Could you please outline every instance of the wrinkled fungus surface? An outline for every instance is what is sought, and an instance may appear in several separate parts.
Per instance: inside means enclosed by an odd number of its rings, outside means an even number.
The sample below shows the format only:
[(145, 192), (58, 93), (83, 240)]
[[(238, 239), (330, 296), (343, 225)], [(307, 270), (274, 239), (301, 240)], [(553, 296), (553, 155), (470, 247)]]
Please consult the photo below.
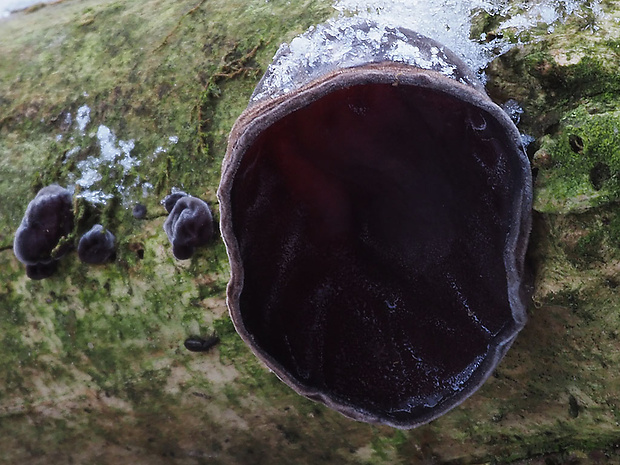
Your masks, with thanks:
[(172, 246), (174, 257), (180, 260), (191, 258), (196, 248), (207, 244), (213, 236), (214, 228), (212, 215), (207, 203), (202, 200), (192, 196), (182, 193), (172, 194), (165, 199), (165, 206), (168, 210), (168, 203), (166, 200), (176, 195), (181, 194), (172, 205), (169, 215), (163, 226), (165, 231)]
[(220, 190), (222, 231), (231, 258), (232, 276), (227, 298), (236, 329), (261, 359), (295, 390), (356, 419), (407, 428), (423, 424), (459, 404), (485, 381), (526, 321), (521, 281), (522, 265), (529, 230), (531, 194), (529, 166), (516, 129), (508, 117), (483, 94), (430, 71), (421, 73), (398, 65), (388, 65), (377, 74), (377, 68), (342, 71), (311, 88), (252, 111), (234, 130)]
[(72, 197), (69, 191), (59, 185), (50, 185), (41, 189), (29, 204), (14, 239), (14, 253), (18, 260), (25, 264), (27, 275), (32, 279), (43, 279), (52, 275), (56, 269), (55, 261), (68, 252), (71, 248), (69, 244), (57, 247), (63, 237), (67, 236), (73, 230), (73, 220)]
[(162, 201), (162, 203), (167, 212), (170, 213), (173, 209), (178, 200), (189, 195), (186, 193), (181, 191), (177, 191), (172, 193), (165, 197)]
[(80, 239), (77, 251), (80, 260), (85, 263), (94, 264), (102, 264), (113, 260), (115, 256), (115, 236), (109, 231), (104, 228), (101, 224), (96, 224), (86, 233)]

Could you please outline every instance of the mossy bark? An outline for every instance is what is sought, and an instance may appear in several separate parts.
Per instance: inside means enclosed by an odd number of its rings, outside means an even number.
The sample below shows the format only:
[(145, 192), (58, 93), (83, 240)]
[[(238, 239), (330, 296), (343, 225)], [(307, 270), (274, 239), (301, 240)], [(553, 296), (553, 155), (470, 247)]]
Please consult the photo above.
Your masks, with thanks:
[[(278, 45), (333, 14), (329, 1), (234, 0), (150, 1), (67, 0), (0, 21), (0, 341), (0, 463), (351, 464), (470, 463), (511, 462), (539, 457), (540, 463), (620, 461), (615, 451), (620, 444), (620, 292), (620, 135), (620, 45), (613, 1), (605, 4), (607, 16), (594, 33), (588, 20), (571, 21), (496, 60), (489, 68), (489, 93), (499, 103), (513, 97), (525, 108), (520, 130), (538, 138), (531, 147), (536, 177), (535, 221), (528, 260), (535, 287), (529, 312), (530, 321), (491, 379), (463, 405), (425, 427), (406, 432), (352, 421), (295, 394), (257, 361), (233, 330), (223, 299), (229, 266), (223, 245), (219, 239), (187, 261), (175, 261), (162, 228), (165, 212), (159, 201), (175, 186), (209, 201), (218, 215), (215, 194), (227, 135)], [(148, 206), (147, 219), (137, 220), (120, 200), (98, 208), (76, 201), (76, 233), (96, 222), (101, 222), (119, 238), (115, 263), (88, 267), (71, 254), (61, 260), (58, 273), (45, 281), (30, 281), (12, 252), (12, 238), (28, 202), (42, 185), (69, 182), (79, 162), (99, 150), (93, 134), (100, 123), (110, 127), (121, 140), (135, 139), (133, 154), (143, 163), (127, 176), (149, 180), (154, 186), (145, 198), (134, 197)], [(187, 336), (217, 334), (222, 342), (208, 353), (189, 353), (182, 345)], [(91, 123), (82, 134), (67, 118), (83, 105), (91, 107)], [(107, 171), (101, 187), (112, 191), (121, 174)], [(178, 143), (166, 145), (169, 136), (178, 136)]]

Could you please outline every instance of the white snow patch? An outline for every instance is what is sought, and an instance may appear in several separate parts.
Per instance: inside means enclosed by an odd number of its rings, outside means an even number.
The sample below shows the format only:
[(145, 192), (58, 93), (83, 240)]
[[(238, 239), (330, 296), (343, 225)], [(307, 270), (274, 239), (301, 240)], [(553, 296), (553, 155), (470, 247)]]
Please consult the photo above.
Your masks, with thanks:
[(83, 188), (87, 189), (91, 187), (96, 183), (102, 180), (102, 176), (99, 172), (98, 169), (101, 163), (99, 159), (95, 159), (89, 158), (89, 159), (78, 162), (77, 167), (81, 171), (81, 176), (76, 182), (76, 184)]
[(524, 148), (526, 148), (532, 143), (536, 140), (534, 137), (528, 134), (522, 133), (520, 133), (521, 139), (522, 145), (523, 143)]
[(55, 0), (0, 0), (0, 18), (5, 18), (9, 17), (12, 13), (29, 7), (39, 3), (49, 3)]
[[(112, 198), (117, 197), (125, 208), (130, 208), (138, 196), (147, 197), (154, 187), (150, 182), (143, 181), (136, 169), (142, 165), (142, 160), (132, 154), (135, 149), (135, 139), (119, 140), (110, 128), (104, 125), (99, 125), (96, 131), (86, 136), (84, 131), (89, 121), (90, 109), (85, 105), (79, 109), (76, 121), (83, 121), (84, 125), (78, 126), (83, 138), (96, 138), (99, 150), (97, 154), (80, 161), (76, 164), (78, 175), (70, 174), (71, 187), (79, 186), (77, 197), (82, 198), (93, 204), (104, 204)], [(165, 144), (156, 148), (152, 155), (146, 157), (148, 161), (154, 161), (158, 154), (167, 151), (167, 147), (177, 143), (178, 136), (169, 136)], [(112, 192), (105, 192), (101, 185), (105, 175), (115, 180), (115, 184)], [(80, 146), (75, 146), (65, 154), (64, 164), (82, 150)]]
[(457, 54), (475, 71), (483, 69), (490, 61), (494, 48), (499, 45), (496, 40), (489, 43), (480, 43), (470, 39), (472, 19), (477, 12), (485, 12), (492, 15), (501, 14), (506, 10), (505, 2), (498, 0), (434, 0), (430, 1), (412, 0), (336, 0), (335, 7), (342, 15), (353, 12), (359, 17), (373, 21), (386, 26), (406, 28), (436, 40)]
[(124, 169), (124, 175), (128, 174), (131, 169), (140, 165), (141, 161), (136, 158), (132, 157), (130, 153), (134, 149), (135, 145), (134, 140), (128, 141), (119, 141), (119, 145), (122, 151), (125, 156), (119, 162)]
[(108, 162), (113, 162), (116, 157), (120, 156), (121, 150), (116, 144), (116, 137), (109, 128), (101, 124), (98, 128), (96, 135), (97, 139), (98, 139), (101, 151), (101, 155), (100, 160)]
[(523, 108), (520, 105), (517, 101), (513, 99), (510, 99), (500, 106), (511, 118), (515, 125), (519, 124), (521, 116), (524, 112)]
[[(77, 109), (76, 119), (76, 123), (79, 130), (81, 134), (84, 134), (86, 126), (90, 121), (90, 109), (86, 104)], [(69, 116), (70, 118), (70, 113)]]
[(65, 115), (62, 125), (63, 129), (69, 129), (72, 123), (72, 117), (70, 112), (67, 112)]
[(146, 182), (142, 184), (142, 197), (145, 198), (148, 196), (150, 190), (151, 190), (155, 187), (151, 184), (152, 183)]
[(81, 147), (80, 146), (76, 146), (71, 149), (66, 153), (65, 158), (66, 160), (70, 158), (80, 151)]
[(400, 33), (399, 28), (411, 30), (435, 40), (457, 54), (484, 81), (483, 71), (492, 60), (506, 52), (515, 45), (506, 39), (496, 38), (487, 42), (485, 35), (476, 39), (470, 39), (473, 20), (479, 13), (497, 16), (502, 20), (495, 32), (501, 32), (510, 29), (512, 36), (520, 37), (521, 33), (542, 24), (552, 28), (554, 24), (574, 15), (593, 14), (596, 19), (602, 16), (601, 0), (547, 0), (512, 2), (505, 0), (335, 0), (334, 8), (339, 12), (337, 17), (317, 26), (313, 26), (287, 44), (282, 44), (258, 89), (252, 97), (252, 102), (281, 95), (305, 84), (320, 75), (338, 68), (351, 67), (372, 61), (377, 61), (377, 57), (410, 64), (423, 68), (435, 70), (456, 78), (454, 71), (442, 56), (444, 50), (436, 48), (437, 52), (430, 59)]
[[(131, 169), (140, 165), (141, 161), (130, 154), (135, 147), (135, 140), (117, 140), (116, 135), (106, 125), (99, 125), (96, 134), (100, 151), (98, 156), (91, 156), (77, 163), (77, 168), (81, 175), (74, 183), (82, 188), (78, 196), (92, 203), (101, 204), (114, 197), (115, 193), (107, 193), (95, 186), (104, 178), (102, 173), (106, 168), (110, 170), (117, 166), (123, 167), (122, 174), (115, 174), (120, 178), (114, 189), (121, 197), (124, 203), (129, 200), (125, 198), (131, 194), (124, 183)], [(76, 147), (67, 153), (67, 158), (81, 149)], [(85, 111), (81, 115), (89, 114)], [(81, 129), (85, 128), (85, 124)]]
[(93, 191), (83, 191), (78, 194), (78, 197), (83, 199), (90, 203), (95, 204), (106, 204), (108, 200), (112, 199), (115, 194), (105, 193), (101, 190), (95, 190)]

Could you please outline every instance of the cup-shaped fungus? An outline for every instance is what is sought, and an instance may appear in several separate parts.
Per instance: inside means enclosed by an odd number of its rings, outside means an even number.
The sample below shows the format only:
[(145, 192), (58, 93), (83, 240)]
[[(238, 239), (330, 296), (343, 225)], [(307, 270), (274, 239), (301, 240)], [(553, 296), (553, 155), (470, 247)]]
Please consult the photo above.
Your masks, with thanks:
[(93, 264), (102, 264), (114, 260), (115, 254), (115, 236), (109, 231), (99, 224), (95, 224), (92, 228), (81, 237), (77, 249), (79, 259), (84, 263)]
[(169, 211), (169, 215), (165, 221), (163, 227), (173, 248), (173, 254), (178, 260), (190, 259), (196, 248), (207, 244), (212, 237), (214, 232), (213, 218), (207, 203), (200, 199), (183, 193), (176, 193), (164, 198), (165, 208)]
[[(296, 391), (357, 420), (382, 423), (401, 428), (414, 428), (447, 412), (475, 392), (490, 375), (527, 320), (522, 269), (531, 220), (531, 172), (518, 130), (507, 115), (485, 95), (483, 88), (461, 60), (434, 41), (410, 31), (385, 29), (365, 60), (316, 65), (304, 59), (297, 70), (277, 65), (289, 60), (294, 45), (282, 49), (231, 132), (219, 192), (222, 234), (232, 267), (226, 300), (237, 332), (263, 362)], [(390, 50), (411, 50), (409, 58), (395, 62)], [(348, 38), (368, 34), (372, 26), (364, 23)], [(289, 83), (285, 90), (276, 83)]]
[(29, 278), (37, 280), (46, 278), (52, 275), (57, 267), (56, 261), (71, 249), (70, 244), (61, 244), (61, 240), (72, 231), (74, 218), (71, 193), (61, 186), (51, 185), (41, 189), (29, 204), (14, 239), (14, 253), (18, 260), (26, 265), (26, 272)]

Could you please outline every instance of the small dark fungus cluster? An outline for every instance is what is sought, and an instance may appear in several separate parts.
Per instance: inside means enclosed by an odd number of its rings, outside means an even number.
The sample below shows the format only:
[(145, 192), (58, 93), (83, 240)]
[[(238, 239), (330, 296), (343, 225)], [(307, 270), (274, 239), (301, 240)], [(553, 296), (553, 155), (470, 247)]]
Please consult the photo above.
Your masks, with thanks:
[(165, 221), (163, 227), (171, 244), (175, 258), (181, 260), (190, 259), (196, 248), (207, 244), (212, 238), (214, 231), (213, 218), (208, 204), (200, 199), (181, 192), (176, 192), (166, 197), (162, 202), (169, 214)]
[[(427, 55), (422, 62), (432, 63), (443, 50), (456, 79), (436, 70), (385, 61), (332, 70), (301, 87), (252, 104), (239, 118), (231, 132), (219, 190), (221, 230), (231, 263), (231, 278), (227, 291), (227, 303), (237, 331), (258, 357), (284, 381), (300, 393), (357, 420), (382, 423), (401, 428), (414, 428), (449, 411), (475, 392), (491, 374), (526, 322), (526, 294), (523, 281), (523, 267), (531, 220), (531, 172), (519, 132), (505, 112), (488, 98), (482, 87), (457, 76), (472, 76), (466, 65), (435, 42), (409, 31), (410, 46)], [(254, 95), (263, 95), (259, 85)]]
[(104, 228), (101, 224), (96, 224), (80, 238), (77, 250), (79, 258), (82, 262), (90, 264), (102, 264), (108, 262), (113, 261), (115, 256), (115, 236), (109, 231)]
[(51, 185), (41, 189), (29, 204), (21, 223), (16, 232), (14, 243), (14, 253), (18, 260), (26, 265), (26, 272), (29, 278), (36, 280), (47, 278), (53, 274), (57, 267), (57, 260), (71, 249), (70, 243), (62, 244), (61, 241), (69, 235), (73, 228), (74, 219), (71, 193), (61, 186)]
[[(69, 241), (69, 235), (73, 232), (74, 224), (74, 219), (72, 195), (67, 189), (54, 184), (41, 189), (27, 207), (24, 217), (15, 235), (13, 251), (17, 259), (26, 265), (26, 272), (29, 279), (38, 280), (47, 278), (53, 275), (57, 268), (58, 259), (73, 249), (73, 241)], [(98, 264), (109, 262), (115, 258), (115, 236), (98, 224), (81, 237), (77, 249), (79, 258), (83, 263)]]
[(205, 352), (209, 350), (220, 342), (220, 340), (217, 336), (213, 335), (205, 338), (197, 336), (192, 336), (188, 338), (184, 341), (184, 345), (187, 350), (194, 352)]
[(132, 212), (132, 216), (137, 219), (143, 219), (145, 218), (147, 213), (147, 209), (145, 205), (138, 203), (133, 207)]

